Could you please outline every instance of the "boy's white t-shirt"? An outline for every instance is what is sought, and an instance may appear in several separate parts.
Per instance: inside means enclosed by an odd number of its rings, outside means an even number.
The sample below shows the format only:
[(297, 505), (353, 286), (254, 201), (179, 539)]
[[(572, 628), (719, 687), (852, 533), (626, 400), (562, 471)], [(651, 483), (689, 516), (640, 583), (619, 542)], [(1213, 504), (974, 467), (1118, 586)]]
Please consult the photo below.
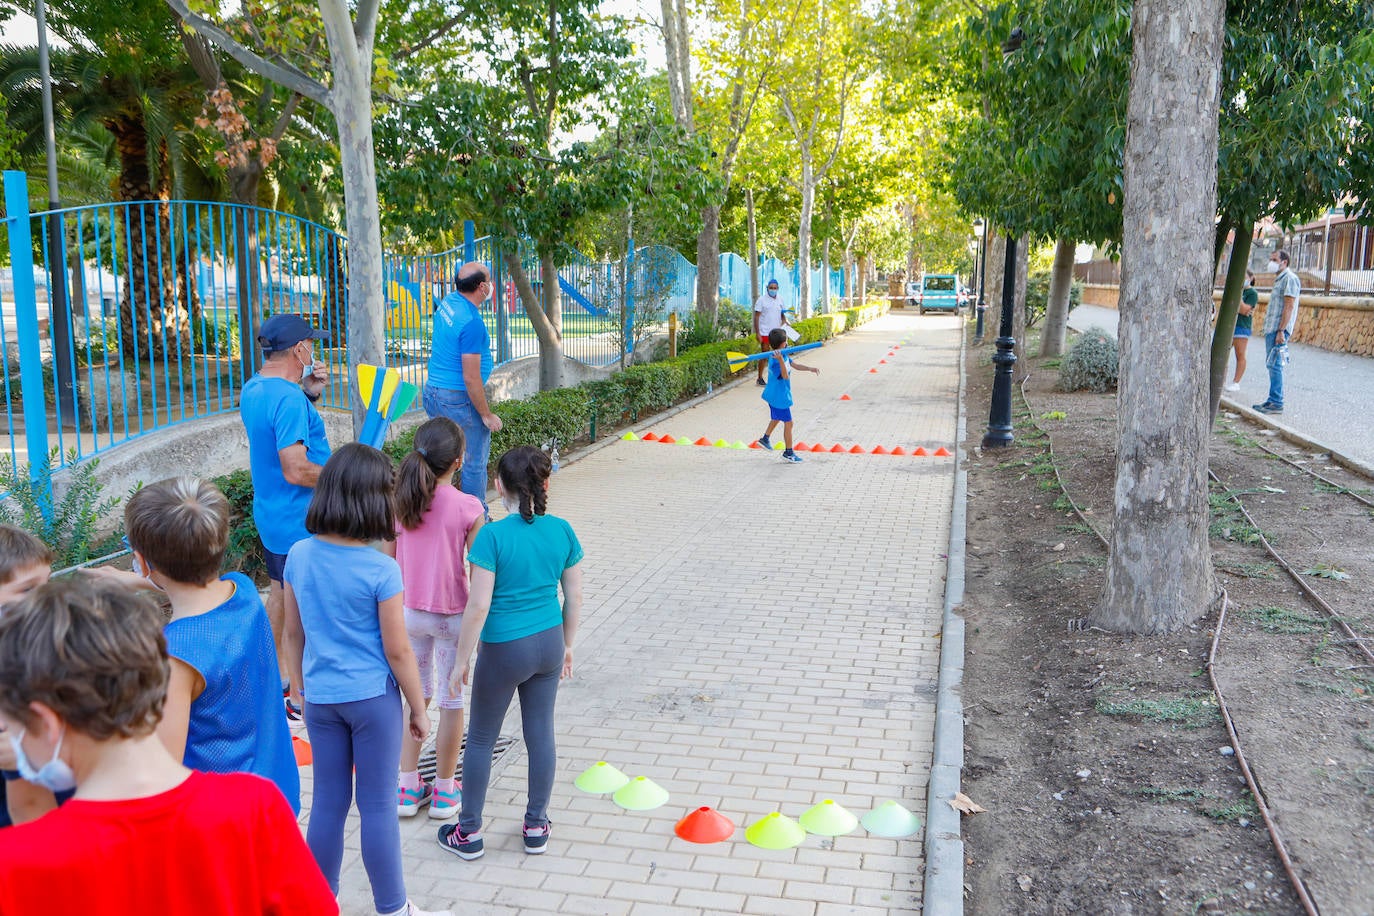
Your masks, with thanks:
[(755, 303), (754, 311), (759, 314), (758, 331), (759, 336), (767, 336), (771, 330), (782, 326), (784, 305), (782, 296), (772, 297), (765, 293)]

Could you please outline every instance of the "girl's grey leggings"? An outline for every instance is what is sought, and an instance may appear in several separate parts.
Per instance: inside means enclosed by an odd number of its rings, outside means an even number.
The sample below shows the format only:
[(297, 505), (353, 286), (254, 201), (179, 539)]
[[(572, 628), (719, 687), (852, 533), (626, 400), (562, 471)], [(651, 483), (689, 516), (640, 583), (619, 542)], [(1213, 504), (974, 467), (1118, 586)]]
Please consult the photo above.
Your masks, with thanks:
[(523, 735), (529, 762), (527, 806), (523, 825), (536, 828), (548, 824), (547, 812), (556, 770), (554, 708), (564, 654), (562, 624), (510, 642), (480, 643), (473, 677), (469, 708), (470, 717), (462, 767), (462, 808), (458, 825), (464, 834), (472, 834), (481, 828), (494, 747), (513, 694), (519, 692)]

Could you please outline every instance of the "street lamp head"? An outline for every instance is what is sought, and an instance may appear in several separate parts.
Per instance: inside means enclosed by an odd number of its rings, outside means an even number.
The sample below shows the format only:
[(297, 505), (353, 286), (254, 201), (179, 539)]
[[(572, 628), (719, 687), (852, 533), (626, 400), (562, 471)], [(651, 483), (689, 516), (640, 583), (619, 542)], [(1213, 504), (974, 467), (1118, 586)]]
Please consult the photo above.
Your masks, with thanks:
[(1013, 29), (1006, 40), (1001, 45), (1001, 50), (1004, 59), (1013, 54), (1020, 49), (1026, 38), (1025, 32), (1018, 26)]
[(985, 225), (984, 221), (981, 217), (975, 219), (973, 222), (973, 230), (975, 237), (982, 238), (985, 231)]

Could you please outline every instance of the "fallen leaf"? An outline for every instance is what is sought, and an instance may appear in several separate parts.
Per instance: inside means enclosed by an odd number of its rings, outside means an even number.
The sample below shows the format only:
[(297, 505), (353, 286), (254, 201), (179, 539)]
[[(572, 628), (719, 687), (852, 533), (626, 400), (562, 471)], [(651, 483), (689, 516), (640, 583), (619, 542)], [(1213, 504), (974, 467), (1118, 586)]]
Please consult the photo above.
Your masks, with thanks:
[(1032, 889), (1033, 881), (1029, 875), (1021, 875), (1017, 877), (1016, 881), (1018, 885), (1023, 892), (1028, 892)]
[(949, 802), (952, 808), (964, 814), (971, 814), (982, 813), (987, 810), (979, 805), (960, 791)]
[(1051, 549), (1056, 552), (1064, 550), (1066, 546), (1064, 542), (1060, 542), (1053, 546)]

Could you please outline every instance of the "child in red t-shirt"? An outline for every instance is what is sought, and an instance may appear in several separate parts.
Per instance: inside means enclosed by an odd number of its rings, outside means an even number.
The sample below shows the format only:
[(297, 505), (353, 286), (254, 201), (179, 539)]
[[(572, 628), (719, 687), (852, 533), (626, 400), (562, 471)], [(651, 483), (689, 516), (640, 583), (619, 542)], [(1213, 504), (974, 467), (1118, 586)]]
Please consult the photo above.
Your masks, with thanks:
[(33, 822), (0, 832), (0, 914), (101, 914), (194, 913), (203, 916), (250, 914), (338, 914), (339, 908), (305, 844), (288, 805), (273, 783), (249, 774), (210, 774), (190, 771), (171, 757), (156, 733), (167, 688), (168, 666), (160, 610), (148, 599), (115, 583), (80, 575), (41, 586), (0, 618), (0, 714), (23, 777), (52, 791), (77, 790), (71, 802)]

